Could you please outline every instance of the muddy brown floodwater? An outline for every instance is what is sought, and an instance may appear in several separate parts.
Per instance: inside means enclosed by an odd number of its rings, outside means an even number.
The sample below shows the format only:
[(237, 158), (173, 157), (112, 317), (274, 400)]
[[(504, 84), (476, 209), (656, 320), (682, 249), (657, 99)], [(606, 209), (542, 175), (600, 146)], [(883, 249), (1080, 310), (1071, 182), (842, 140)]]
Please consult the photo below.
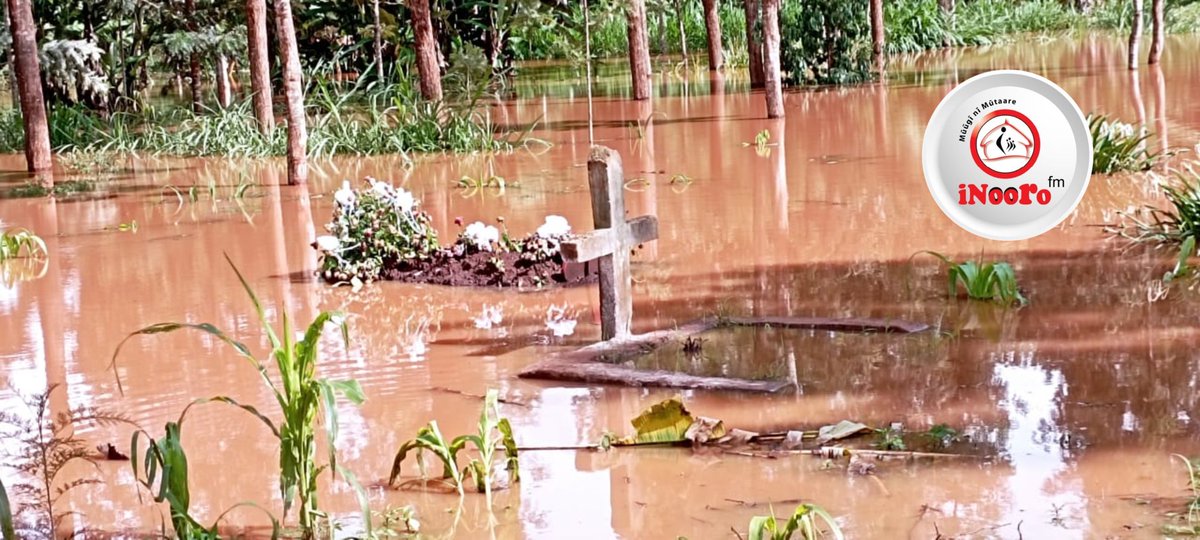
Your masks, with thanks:
[[(472, 538), (730, 538), (773, 501), (804, 499), (828, 508), (852, 538), (996, 537), (1053, 538), (1157, 537), (1164, 513), (1185, 494), (1185, 473), (1170, 454), (1199, 455), (1196, 390), (1200, 369), (1199, 293), (1181, 286), (1157, 300), (1156, 281), (1171, 264), (1169, 253), (1123, 250), (1094, 226), (1156, 196), (1144, 176), (1096, 177), (1078, 210), (1061, 227), (1030, 241), (1003, 243), (980, 240), (945, 219), (926, 191), (919, 161), (924, 124), (952, 84), (989, 68), (1025, 68), (1062, 84), (1083, 108), (1150, 125), (1152, 146), (1189, 149), (1200, 140), (1200, 39), (1171, 36), (1162, 67), (1127, 72), (1118, 37), (1088, 36), (1049, 42), (941, 52), (894, 60), (888, 86), (806, 89), (786, 94), (787, 121), (765, 121), (763, 98), (735, 76), (724, 82), (660, 74), (653, 104), (625, 101), (620, 70), (605, 73), (595, 105), (598, 139), (622, 152), (630, 179), (629, 215), (658, 214), (662, 238), (635, 256), (635, 331), (657, 330), (710, 314), (897, 317), (929, 323), (957, 338), (829, 336), (750, 340), (768, 376), (793, 357), (802, 393), (782, 396), (681, 392), (693, 410), (745, 429), (815, 426), (848, 418), (880, 426), (898, 420), (914, 432), (942, 422), (971, 437), (995, 461), (881, 466), (876, 483), (804, 457), (774, 460), (674, 450), (524, 452), (520, 485), (498, 494), (493, 520), (473, 494), (459, 512), (454, 495), (381, 489), (397, 446), (432, 418), (449, 434), (471, 431), (480, 403), (468, 395), (499, 388), (522, 445), (567, 445), (597, 441), (605, 431), (623, 432), (640, 409), (676, 391), (565, 385), (516, 379), (517, 371), (553, 351), (594, 341), (599, 335), (596, 291), (587, 287), (528, 293), (383, 283), (355, 291), (329, 288), (312, 276), (317, 262), (308, 244), (331, 213), (331, 192), (344, 180), (369, 175), (402, 183), (421, 198), (443, 236), (455, 235), (454, 218), (489, 221), (501, 215), (518, 235), (533, 230), (547, 213), (565, 215), (579, 230), (591, 228), (583, 164), (588, 152), (584, 92), (575, 82), (519, 81), (516, 100), (495, 104), (497, 121), (516, 126), (539, 120), (535, 135), (555, 145), (546, 151), (424, 158), (409, 171), (398, 158), (348, 158), (317, 164), (309, 188), (279, 188), (283, 164), (271, 161), (135, 159), (116, 172), (111, 196), (74, 201), (0, 200), (0, 219), (40, 232), (50, 245), (51, 259), (42, 278), (16, 282), (10, 270), (0, 288), (0, 391), (5, 410), (17, 410), (16, 395), (64, 385), (52, 407), (98, 406), (123, 411), (156, 434), (194, 398), (218, 394), (265, 405), (271, 400), (250, 369), (216, 341), (192, 333), (137, 339), (123, 352), (123, 397), (106, 366), (124, 333), (158, 320), (208, 321), (265, 350), (250, 305), (220, 255), (229, 254), (263, 297), (272, 316), (286, 310), (306, 322), (319, 310), (342, 309), (352, 313), (350, 350), (331, 338), (323, 345), (322, 374), (359, 379), (369, 399), (361, 408), (342, 406), (341, 457), (371, 488), (375, 508), (414, 504), (427, 533)], [(238, 501), (258, 501), (277, 512), (274, 439), (255, 420), (218, 404), (192, 411), (183, 432), (191, 460), (193, 511), (207, 521)], [(932, 258), (907, 259), (919, 249), (1012, 260), (1031, 304), (1020, 311), (943, 299), (944, 283)], [(138, 498), (127, 464), (101, 463), (102, 485), (80, 489), (70, 498), (71, 525), (111, 531), (158, 531), (161, 513)], [(456, 179), (489, 170), (521, 185), (504, 192), (459, 190)], [(344, 484), (324, 482), (321, 504), (352, 520), (354, 499)], [(217, 185), (217, 199), (182, 203), (162, 186)], [(87, 427), (80, 435), (124, 447), (128, 429)], [(767, 157), (741, 145), (766, 128), (774, 145)], [(264, 184), (239, 204), (231, 194), (245, 174)], [(19, 178), (20, 156), (3, 157), (6, 178)], [(236, 511), (233, 524), (262, 525), (253, 511)], [(692, 177), (689, 185), (669, 183), (676, 173)], [(136, 220), (137, 232), (114, 230)], [(637, 119), (653, 120), (638, 134)]]

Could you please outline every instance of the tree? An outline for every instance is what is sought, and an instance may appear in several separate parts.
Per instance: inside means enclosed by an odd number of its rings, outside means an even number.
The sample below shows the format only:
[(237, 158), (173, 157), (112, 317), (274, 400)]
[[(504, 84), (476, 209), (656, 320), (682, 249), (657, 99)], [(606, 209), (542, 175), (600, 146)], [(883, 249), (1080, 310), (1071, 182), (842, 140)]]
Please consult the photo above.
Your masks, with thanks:
[(872, 38), (872, 66), (873, 70), (881, 74), (885, 71), (885, 59), (884, 55), (885, 47), (885, 30), (882, 0), (869, 0), (870, 23)]
[(288, 185), (306, 184), (308, 169), (306, 155), (307, 135), (301, 67), (290, 0), (275, 0), (276, 20), (280, 62), (282, 68), (287, 114), (287, 145)]
[(627, 34), (631, 71), (633, 96), (634, 100), (645, 100), (651, 97), (651, 69), (649, 47), (646, 24), (646, 8), (644, 0), (629, 0), (626, 12), (627, 20)]
[(767, 118), (780, 118), (784, 116), (782, 91), (781, 70), (780, 30), (779, 21), (780, 0), (763, 0), (763, 14), (762, 20), (764, 39), (765, 61), (765, 91), (767, 114)]
[(373, 47), (376, 78), (382, 82), (384, 75), (383, 57), (382, 50), (382, 26), (380, 16), (380, 0), (373, 0), (372, 4), (373, 14)]
[(705, 20), (708, 55), (708, 63), (710, 71), (720, 70), (723, 66), (722, 32), (718, 9), (718, 0), (703, 0), (703, 5)]
[(1143, 31), (1143, 0), (1132, 0), (1132, 21), (1129, 39), (1128, 56), (1128, 68), (1134, 71), (1138, 66), (1140, 43)]
[(438, 57), (437, 44), (433, 29), (429, 0), (410, 0), (409, 4), (412, 20), (418, 74), (420, 78), (420, 88), (422, 96), (426, 99), (432, 101), (440, 101), (443, 96), (440, 68)]
[(264, 135), (274, 130), (273, 98), (270, 78), (266, 10), (266, 0), (247, 0), (246, 6), (248, 53), (253, 109), (261, 131)]
[(1165, 37), (1164, 20), (1164, 0), (1152, 0), (1152, 22), (1153, 28), (1148, 63), (1152, 64), (1156, 64), (1160, 61), (1163, 50)]
[(11, 21), (12, 45), (16, 63), (15, 69), (20, 100), (25, 140), (25, 149), (28, 171), (41, 175), (44, 184), (53, 184), (52, 179), (46, 174), (51, 171), (52, 161), (45, 105), (43, 98), (40, 69), (36, 36), (37, 28), (32, 12), (31, 0), (6, 0)]
[(746, 42), (748, 50), (748, 65), (751, 84), (751, 88), (759, 88), (763, 86), (765, 77), (763, 62), (763, 50), (759, 35), (758, 27), (761, 9), (761, 0), (743, 0), (744, 4), (746, 28)]
[[(201, 69), (200, 56), (198, 51), (192, 50), (189, 55), (188, 60), (192, 107), (194, 113), (199, 114), (203, 108), (203, 101), (201, 81)], [(186, 0), (184, 9), (186, 20), (186, 27), (188, 32), (193, 35), (197, 33), (197, 25), (195, 0)]]

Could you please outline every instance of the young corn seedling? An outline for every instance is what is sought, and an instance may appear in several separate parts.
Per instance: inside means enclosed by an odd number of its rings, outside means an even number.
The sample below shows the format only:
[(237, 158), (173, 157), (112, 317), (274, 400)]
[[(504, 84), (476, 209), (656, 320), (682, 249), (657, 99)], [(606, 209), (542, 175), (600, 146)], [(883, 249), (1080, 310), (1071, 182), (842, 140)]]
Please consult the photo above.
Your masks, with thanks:
[[(272, 539), (280, 537), (280, 527), (278, 521), (266, 510), (253, 503), (240, 503), (222, 512), (211, 526), (205, 528), (190, 513), (190, 497), (188, 460), (182, 445), (181, 430), (184, 418), (191, 405), (185, 408), (178, 421), (166, 423), (163, 437), (157, 440), (144, 430), (135, 431), (132, 437), (130, 459), (135, 480), (152, 494), (155, 502), (168, 504), (172, 526), (176, 538), (192, 540), (216, 540), (220, 538), (218, 527), (228, 513), (237, 508), (250, 507), (263, 511), (272, 523)], [(145, 452), (141, 452), (139, 440), (144, 437), (147, 441)], [(209, 400), (198, 400), (195, 405)]]
[[(125, 342), (136, 336), (162, 334), (184, 329), (198, 330), (217, 338), (230, 346), (253, 367), (265, 386), (270, 390), (282, 412), (278, 421), (273, 421), (255, 408), (225, 396), (208, 398), (238, 407), (262, 421), (280, 442), (280, 491), (284, 504), (284, 516), (298, 500), (301, 534), (306, 538), (313, 538), (324, 515), (319, 508), (317, 498), (317, 477), (327, 468), (342, 477), (355, 489), (369, 533), (369, 512), (366, 495), (352, 474), (337, 463), (336, 444), (338, 429), (337, 400), (339, 395), (358, 405), (364, 401), (362, 390), (356, 380), (331, 380), (316, 377), (319, 343), (327, 323), (334, 323), (341, 331), (343, 341), (348, 346), (348, 331), (343, 314), (322, 311), (298, 339), (286, 314), (282, 315), (282, 330), (277, 334), (267, 319), (261, 303), (236, 266), (225, 257), (250, 299), (272, 348), (269, 357), (273, 358), (278, 377), (269, 376), (268, 365), (254, 356), (246, 345), (208, 323), (165, 322), (152, 325), (131, 333), (116, 347), (110, 367), (117, 375), (118, 389), (123, 392), (116, 361)], [(318, 467), (316, 444), (318, 416), (325, 431), (327, 463)]]
[(828, 529), (828, 533), (836, 540), (844, 540), (844, 535), (833, 516), (823, 509), (815, 505), (809, 504), (800, 504), (787, 521), (782, 523), (772, 514), (768, 516), (755, 516), (750, 520), (748, 540), (790, 540), (795, 537), (804, 540), (815, 540), (825, 535), (821, 528), (822, 524)]
[[(500, 416), (498, 405), (499, 395), (497, 390), (492, 389), (487, 392), (478, 424), (478, 433), (462, 435), (448, 442), (442, 435), (435, 420), (419, 431), (416, 438), (404, 443), (397, 452), (389, 478), (389, 485), (394, 485), (400, 475), (402, 464), (408, 453), (415, 450), (421, 474), (425, 476), (422, 453), (427, 451), (433, 454), (443, 465), (442, 479), (456, 489), (460, 496), (464, 495), (463, 479), (470, 476), (478, 492), (485, 493), (490, 504), (492, 487), (495, 481), (496, 450), (504, 448), (504, 465), (509, 475), (509, 482), (519, 482), (518, 451), (509, 419)], [(458, 462), (458, 454), (469, 442), (474, 446), (479, 457), (473, 458), (460, 470)]]

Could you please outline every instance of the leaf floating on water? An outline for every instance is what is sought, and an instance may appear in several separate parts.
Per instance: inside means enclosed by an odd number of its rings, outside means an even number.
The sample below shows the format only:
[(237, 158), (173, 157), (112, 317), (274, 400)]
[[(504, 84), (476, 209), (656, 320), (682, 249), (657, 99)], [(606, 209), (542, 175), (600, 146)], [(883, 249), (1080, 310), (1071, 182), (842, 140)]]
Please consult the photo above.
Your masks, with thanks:
[(705, 444), (711, 441), (715, 441), (726, 435), (726, 430), (721, 420), (705, 417), (696, 417), (694, 422), (687, 430), (685, 434), (686, 439), (696, 444)]
[(824, 444), (831, 441), (847, 438), (861, 433), (865, 431), (869, 431), (869, 427), (861, 423), (844, 420), (837, 424), (824, 426), (819, 429), (817, 440), (817, 444)]
[(631, 438), (626, 438), (619, 441), (625, 445), (671, 443), (687, 440), (687, 433), (695, 420), (679, 398), (672, 398), (655, 404), (630, 421), (637, 433)]

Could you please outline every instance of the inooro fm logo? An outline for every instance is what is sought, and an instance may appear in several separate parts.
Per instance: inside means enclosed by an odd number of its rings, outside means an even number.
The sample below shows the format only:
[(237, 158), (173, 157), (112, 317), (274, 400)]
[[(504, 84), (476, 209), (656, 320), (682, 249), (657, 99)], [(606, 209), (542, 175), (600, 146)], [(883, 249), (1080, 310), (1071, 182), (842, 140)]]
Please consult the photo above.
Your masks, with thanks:
[(1002, 179), (1014, 178), (1029, 170), (1037, 160), (1041, 148), (1040, 136), (1034, 123), (1022, 113), (1011, 109), (995, 110), (988, 114), (972, 133), (970, 147), (972, 157), (981, 170), (994, 177)]
[(1025, 71), (993, 71), (977, 75), (954, 87), (936, 107), (927, 127), (922, 148), (922, 161), (927, 186), (937, 205), (954, 223), (982, 237), (1000, 240), (1024, 240), (1058, 226), (1074, 210), (1088, 185), (1093, 156), (1089, 130), (1081, 111), (1068, 94), (1049, 80)]

